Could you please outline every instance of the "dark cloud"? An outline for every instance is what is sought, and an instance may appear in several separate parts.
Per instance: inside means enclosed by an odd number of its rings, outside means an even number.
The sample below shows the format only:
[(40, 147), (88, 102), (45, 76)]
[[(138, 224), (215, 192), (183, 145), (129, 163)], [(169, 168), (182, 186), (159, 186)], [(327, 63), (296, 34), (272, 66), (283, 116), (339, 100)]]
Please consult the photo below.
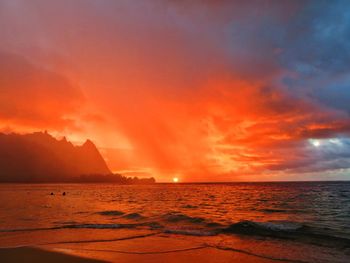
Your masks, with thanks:
[(307, 96), (325, 106), (349, 112), (349, 105), (345, 102), (350, 99), (349, 79), (350, 53), (350, 10), (346, 7), (349, 2), (340, 0), (331, 2), (327, 1), (314, 1), (306, 2), (304, 7), (286, 26), (287, 33), (281, 46), (282, 51), (279, 57), (280, 64), (293, 74), (284, 76), (284, 84), (297, 96)]

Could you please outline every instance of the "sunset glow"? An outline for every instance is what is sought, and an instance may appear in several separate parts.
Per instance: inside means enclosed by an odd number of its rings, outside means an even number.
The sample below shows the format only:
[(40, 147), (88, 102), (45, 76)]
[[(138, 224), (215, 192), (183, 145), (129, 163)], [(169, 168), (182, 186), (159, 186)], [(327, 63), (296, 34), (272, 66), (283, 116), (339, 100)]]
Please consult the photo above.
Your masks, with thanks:
[(350, 0), (67, 0), (0, 0), (0, 263), (34, 262), (39, 263), (57, 262), (176, 263), (252, 263), (296, 262), (309, 263), (350, 263)]
[[(160, 182), (171, 182), (173, 174), (182, 174), (181, 181), (234, 181), (336, 179), (346, 179), (350, 166), (349, 149), (340, 145), (349, 145), (350, 120), (349, 116), (348, 57), (349, 42), (346, 38), (349, 29), (348, 14), (339, 4), (314, 6), (302, 1), (284, 1), (266, 5), (229, 1), (218, 4), (213, 1), (200, 1), (196, 3), (179, 3), (175, 1), (142, 1), (136, 4), (128, 1), (85, 1), (23, 1), (15, 2), (3, 0), (0, 4), (0, 24), (7, 27), (1, 32), (0, 55), (0, 130), (5, 133), (17, 132), (22, 133), (45, 130), (59, 138), (65, 136), (75, 144), (82, 144), (87, 138), (95, 142), (112, 171), (129, 170), (144, 176), (153, 175)], [(341, 144), (322, 143), (332, 139), (338, 140)], [(152, 10), (152, 17), (144, 10)]]

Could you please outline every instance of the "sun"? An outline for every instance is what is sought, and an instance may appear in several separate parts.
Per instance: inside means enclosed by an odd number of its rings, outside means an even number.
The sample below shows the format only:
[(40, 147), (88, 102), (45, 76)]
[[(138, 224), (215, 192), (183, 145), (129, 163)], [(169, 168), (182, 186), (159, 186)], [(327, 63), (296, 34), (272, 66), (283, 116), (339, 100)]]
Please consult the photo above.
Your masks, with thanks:
[(176, 177), (172, 179), (174, 183), (176, 183), (180, 180)]
[(319, 140), (311, 139), (310, 141), (313, 146), (318, 147), (322, 144), (321, 143)]

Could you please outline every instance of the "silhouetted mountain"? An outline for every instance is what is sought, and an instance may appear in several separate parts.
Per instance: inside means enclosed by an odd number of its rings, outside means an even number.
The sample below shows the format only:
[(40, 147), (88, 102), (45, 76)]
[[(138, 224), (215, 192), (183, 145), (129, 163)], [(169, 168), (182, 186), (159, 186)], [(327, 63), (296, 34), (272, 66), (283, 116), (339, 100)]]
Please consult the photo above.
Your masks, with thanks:
[(38, 132), (24, 135), (12, 134), (4, 134), (0, 133), (0, 182), (60, 182), (80, 180), (82, 175), (97, 174), (112, 175), (104, 160), (96, 147), (89, 139), (81, 146), (75, 146), (64, 138), (59, 141), (47, 133)]

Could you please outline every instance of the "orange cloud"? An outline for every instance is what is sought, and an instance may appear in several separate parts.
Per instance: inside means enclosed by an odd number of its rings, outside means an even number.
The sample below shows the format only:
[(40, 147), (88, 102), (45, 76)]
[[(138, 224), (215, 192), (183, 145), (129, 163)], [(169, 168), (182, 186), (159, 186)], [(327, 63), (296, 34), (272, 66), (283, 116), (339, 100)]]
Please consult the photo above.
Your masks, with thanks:
[(7, 53), (0, 53), (0, 117), (0, 124), (3, 126), (16, 126), (24, 128), (45, 129), (51, 129), (62, 130), (67, 127), (75, 128), (76, 124), (70, 115), (74, 114), (84, 101), (84, 97), (82, 93), (78, 88), (71, 85), (68, 79), (58, 73), (52, 72), (29, 62), (24, 58), (18, 55)]
[[(343, 67), (348, 60), (332, 50), (330, 60), (327, 52), (317, 52), (328, 49), (334, 38), (327, 39), (328, 33), (318, 37), (321, 26), (315, 24), (312, 16), (322, 16), (325, 11), (304, 9), (304, 3), (294, 1), (278, 4), (266, 1), (264, 5), (227, 1), (220, 4), (209, 0), (201, 3), (146, 2), (134, 3), (119, 1), (89, 2), (61, 1), (49, 4), (35, 0), (30, 4), (24, 1), (17, 5), (5, 4), (0, 19), (0, 25), (7, 25), (0, 48), (23, 56), (3, 54), (0, 63), (0, 104), (0, 120), (6, 131), (12, 128), (50, 129), (60, 135), (64, 133), (74, 140), (81, 141), (89, 137), (101, 147), (112, 170), (135, 170), (153, 174), (160, 180), (168, 180), (176, 175), (182, 181), (279, 179), (300, 173), (348, 167), (345, 148), (350, 129), (347, 102), (348, 94), (342, 85), (349, 82)], [(327, 147), (315, 148), (309, 141), (315, 139), (324, 140)], [(342, 93), (341, 98), (332, 91), (333, 82)], [(340, 137), (340, 145), (326, 141)], [(341, 51), (347, 41), (339, 41)], [(319, 41), (320, 48), (312, 49)]]

